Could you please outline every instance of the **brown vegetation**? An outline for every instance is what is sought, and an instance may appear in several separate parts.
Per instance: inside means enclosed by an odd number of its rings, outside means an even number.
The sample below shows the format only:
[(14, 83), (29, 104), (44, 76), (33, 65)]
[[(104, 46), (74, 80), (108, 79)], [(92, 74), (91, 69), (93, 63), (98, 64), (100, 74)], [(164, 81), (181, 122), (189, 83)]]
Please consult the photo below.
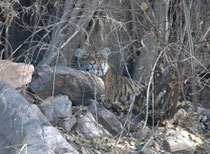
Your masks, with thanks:
[(210, 46), (209, 42), (210, 36), (210, 16), (209, 12), (210, 4), (209, 0), (200, 0), (196, 1), (184, 0), (156, 1), (152, 0), (148, 1), (139, 0), (125, 1), (118, 0), (108, 1), (89, 0), (85, 1), (81, 0), (76, 1), (72, 0), (68, 1), (63, 0), (59, 1), (37, 1), (33, 0), (23, 1), (15, 1), (3, 0), (0, 4), (0, 51), (2, 59), (9, 59), (15, 61), (23, 61), (27, 63), (32, 63), (37, 68), (44, 64), (54, 65), (73, 66), (75, 60), (74, 53), (75, 49), (79, 48), (91, 50), (96, 52), (108, 46), (113, 52), (110, 59), (110, 64), (116, 69), (115, 73), (120, 76), (126, 76), (147, 86), (145, 96), (146, 110), (154, 108), (155, 115), (159, 120), (163, 118), (172, 116), (180, 107), (177, 102), (191, 100), (195, 110), (201, 105), (209, 109), (210, 73)]

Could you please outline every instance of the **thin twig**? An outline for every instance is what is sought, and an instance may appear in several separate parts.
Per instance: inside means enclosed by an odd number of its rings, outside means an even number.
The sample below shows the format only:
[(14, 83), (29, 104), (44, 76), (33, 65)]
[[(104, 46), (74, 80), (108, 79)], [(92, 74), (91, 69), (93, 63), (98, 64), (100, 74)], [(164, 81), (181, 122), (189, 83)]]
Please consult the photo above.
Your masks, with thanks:
[(148, 116), (149, 104), (149, 93), (151, 84), (153, 80), (154, 73), (157, 65), (157, 63), (159, 60), (164, 50), (160, 51), (160, 52), (156, 60), (152, 70), (150, 78), (147, 89), (147, 93), (146, 106), (146, 117), (143, 128), (145, 128), (146, 125), (148, 120)]
[[(193, 42), (192, 35), (191, 36), (192, 32), (190, 22), (190, 13), (186, 5), (186, 4), (185, 0), (182, 0), (184, 11), (184, 12), (186, 23), (187, 32), (189, 45), (189, 49), (192, 56), (195, 57), (194, 48)], [(198, 99), (196, 93), (197, 90), (196, 85), (196, 81), (195, 76), (196, 72), (195, 67), (195, 62), (193, 58), (191, 58), (191, 62), (192, 78), (192, 90), (193, 96), (192, 101), (194, 106), (194, 110), (197, 111), (198, 107), (197, 102), (198, 104)]]

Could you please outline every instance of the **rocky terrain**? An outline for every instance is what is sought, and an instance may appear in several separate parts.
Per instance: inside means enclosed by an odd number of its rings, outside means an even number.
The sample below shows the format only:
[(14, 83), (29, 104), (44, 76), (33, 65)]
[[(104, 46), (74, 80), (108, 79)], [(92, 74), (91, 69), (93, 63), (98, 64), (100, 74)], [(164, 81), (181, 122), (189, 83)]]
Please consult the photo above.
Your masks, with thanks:
[(13, 63), (9, 61), (0, 61), (0, 154), (15, 153), (44, 154), (59, 153), (81, 153), (85, 154), (92, 153), (143, 153), (147, 154), (156, 153), (181, 153), (185, 154), (202, 153), (208, 153), (210, 150), (210, 110), (199, 107), (198, 112), (194, 112), (190, 102), (179, 102), (178, 106), (183, 106), (170, 118), (166, 118), (163, 122), (159, 123), (156, 121), (154, 126), (148, 124), (144, 127), (144, 119), (137, 117), (130, 119), (128, 115), (123, 115), (126, 120), (122, 120), (111, 108), (106, 108), (104, 104), (97, 99), (104, 94), (104, 84), (102, 79), (86, 72), (67, 67), (58, 66), (54, 67), (46, 65), (35, 71), (32, 65), (28, 65), (21, 63)]

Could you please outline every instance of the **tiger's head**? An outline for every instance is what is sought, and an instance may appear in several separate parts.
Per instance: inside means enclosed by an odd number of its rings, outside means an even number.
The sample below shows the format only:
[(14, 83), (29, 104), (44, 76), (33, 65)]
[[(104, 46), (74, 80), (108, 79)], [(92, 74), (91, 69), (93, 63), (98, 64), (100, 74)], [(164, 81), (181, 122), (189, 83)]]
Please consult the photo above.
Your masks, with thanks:
[(83, 50), (79, 48), (75, 50), (75, 56), (77, 57), (78, 67), (83, 70), (87, 71), (96, 75), (100, 77), (102, 77), (107, 74), (109, 67), (108, 62), (108, 58), (111, 53), (111, 52), (110, 48), (107, 47), (102, 50), (96, 53), (88, 51)]

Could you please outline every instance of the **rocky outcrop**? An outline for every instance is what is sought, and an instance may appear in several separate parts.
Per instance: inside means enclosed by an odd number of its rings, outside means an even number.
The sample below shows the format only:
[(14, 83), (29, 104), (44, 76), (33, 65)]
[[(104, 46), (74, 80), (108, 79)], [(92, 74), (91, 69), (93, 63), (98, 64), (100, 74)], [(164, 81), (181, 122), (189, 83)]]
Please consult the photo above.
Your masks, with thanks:
[(0, 82), (0, 141), (0, 148), (0, 153), (31, 153), (29, 154), (36, 153), (42, 154), (61, 153), (77, 153), (77, 151), (64, 139), (56, 128), (52, 127), (46, 118), (42, 114), (37, 106), (33, 104), (29, 104), (23, 96), (18, 93), (15, 89), (5, 82)]

